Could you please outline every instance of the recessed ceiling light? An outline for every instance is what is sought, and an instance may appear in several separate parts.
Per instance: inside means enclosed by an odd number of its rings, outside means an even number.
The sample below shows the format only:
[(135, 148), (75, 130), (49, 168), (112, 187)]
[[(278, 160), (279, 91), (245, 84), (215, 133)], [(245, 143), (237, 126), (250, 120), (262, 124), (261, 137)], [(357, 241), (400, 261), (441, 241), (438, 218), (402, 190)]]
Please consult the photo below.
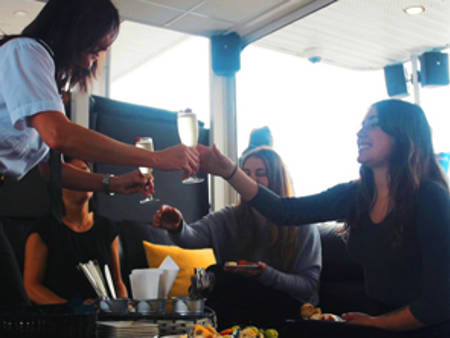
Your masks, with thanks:
[(18, 10), (14, 12), (13, 15), (17, 17), (24, 17), (28, 16), (28, 12), (23, 10)]
[(425, 7), (421, 5), (413, 5), (415, 6), (410, 6), (403, 9), (406, 14), (411, 15), (416, 15), (421, 14), (425, 12)]

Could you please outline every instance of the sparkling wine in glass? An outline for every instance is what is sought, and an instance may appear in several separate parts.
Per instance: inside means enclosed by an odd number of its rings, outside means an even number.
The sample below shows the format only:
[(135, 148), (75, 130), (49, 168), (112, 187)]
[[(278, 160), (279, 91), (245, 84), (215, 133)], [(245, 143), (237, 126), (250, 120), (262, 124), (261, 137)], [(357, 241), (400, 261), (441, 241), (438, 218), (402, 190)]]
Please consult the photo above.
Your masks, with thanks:
[[(186, 109), (186, 110), (178, 112), (177, 116), (177, 120), (178, 134), (180, 139), (183, 144), (189, 147), (196, 147), (198, 142), (199, 133), (199, 129), (196, 115), (192, 111), (191, 109)], [(194, 173), (194, 175), (182, 181), (182, 183), (186, 184), (201, 183), (205, 179), (197, 177)]]
[[(154, 151), (153, 139), (150, 137), (137, 137), (136, 140), (135, 146), (139, 148), (145, 149), (150, 151)], [(153, 169), (148, 167), (140, 167), (138, 168), (141, 174), (150, 179), (153, 177), (152, 173)], [(140, 200), (140, 204), (144, 204), (148, 202), (156, 201), (160, 200), (156, 198), (150, 194), (145, 198), (146, 199)]]

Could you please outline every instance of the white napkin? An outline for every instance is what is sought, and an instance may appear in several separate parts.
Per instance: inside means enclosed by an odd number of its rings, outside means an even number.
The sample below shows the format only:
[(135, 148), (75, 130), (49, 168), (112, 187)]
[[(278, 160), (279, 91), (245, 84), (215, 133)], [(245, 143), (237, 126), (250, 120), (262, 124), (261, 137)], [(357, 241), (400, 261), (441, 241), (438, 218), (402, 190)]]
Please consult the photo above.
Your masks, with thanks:
[(158, 298), (159, 286), (159, 282), (162, 271), (159, 269), (134, 269), (130, 275), (130, 281), (133, 299), (143, 300), (154, 299)]
[(134, 269), (129, 277), (132, 291), (133, 299), (146, 300), (160, 298), (167, 298), (179, 271), (179, 267), (171, 257), (167, 256), (158, 268), (144, 269)]
[(159, 282), (159, 289), (158, 294), (159, 298), (167, 298), (179, 271), (179, 267), (171, 257), (167, 256), (161, 264), (158, 269), (162, 271)]

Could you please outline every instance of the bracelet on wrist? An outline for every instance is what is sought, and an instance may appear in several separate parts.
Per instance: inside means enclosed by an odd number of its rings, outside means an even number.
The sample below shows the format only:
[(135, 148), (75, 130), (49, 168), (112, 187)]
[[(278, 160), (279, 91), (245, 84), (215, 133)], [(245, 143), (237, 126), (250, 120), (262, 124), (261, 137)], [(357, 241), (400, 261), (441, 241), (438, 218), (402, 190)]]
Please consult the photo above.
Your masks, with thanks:
[(226, 180), (230, 180), (236, 173), (238, 168), (238, 164), (236, 164), (233, 170), (229, 176), (225, 177), (222, 177)]
[(103, 176), (102, 182), (103, 192), (104, 192), (110, 196), (114, 196), (114, 192), (111, 192), (111, 188), (110, 183), (111, 178), (115, 176), (111, 174), (107, 174)]

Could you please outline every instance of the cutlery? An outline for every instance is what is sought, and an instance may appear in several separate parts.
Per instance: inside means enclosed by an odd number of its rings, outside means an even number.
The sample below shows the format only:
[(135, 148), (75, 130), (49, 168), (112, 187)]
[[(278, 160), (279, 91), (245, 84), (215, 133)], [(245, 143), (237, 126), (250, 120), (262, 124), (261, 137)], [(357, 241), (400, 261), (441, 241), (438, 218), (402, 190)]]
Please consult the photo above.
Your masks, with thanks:
[(105, 275), (106, 279), (108, 284), (111, 295), (113, 299), (117, 299), (113, 281), (111, 275), (110, 270), (107, 264), (106, 263), (104, 267)]
[(102, 294), (98, 287), (94, 278), (90, 272), (86, 264), (79, 263), (79, 267), (86, 277), (93, 288), (95, 292), (99, 298), (102, 298)]

